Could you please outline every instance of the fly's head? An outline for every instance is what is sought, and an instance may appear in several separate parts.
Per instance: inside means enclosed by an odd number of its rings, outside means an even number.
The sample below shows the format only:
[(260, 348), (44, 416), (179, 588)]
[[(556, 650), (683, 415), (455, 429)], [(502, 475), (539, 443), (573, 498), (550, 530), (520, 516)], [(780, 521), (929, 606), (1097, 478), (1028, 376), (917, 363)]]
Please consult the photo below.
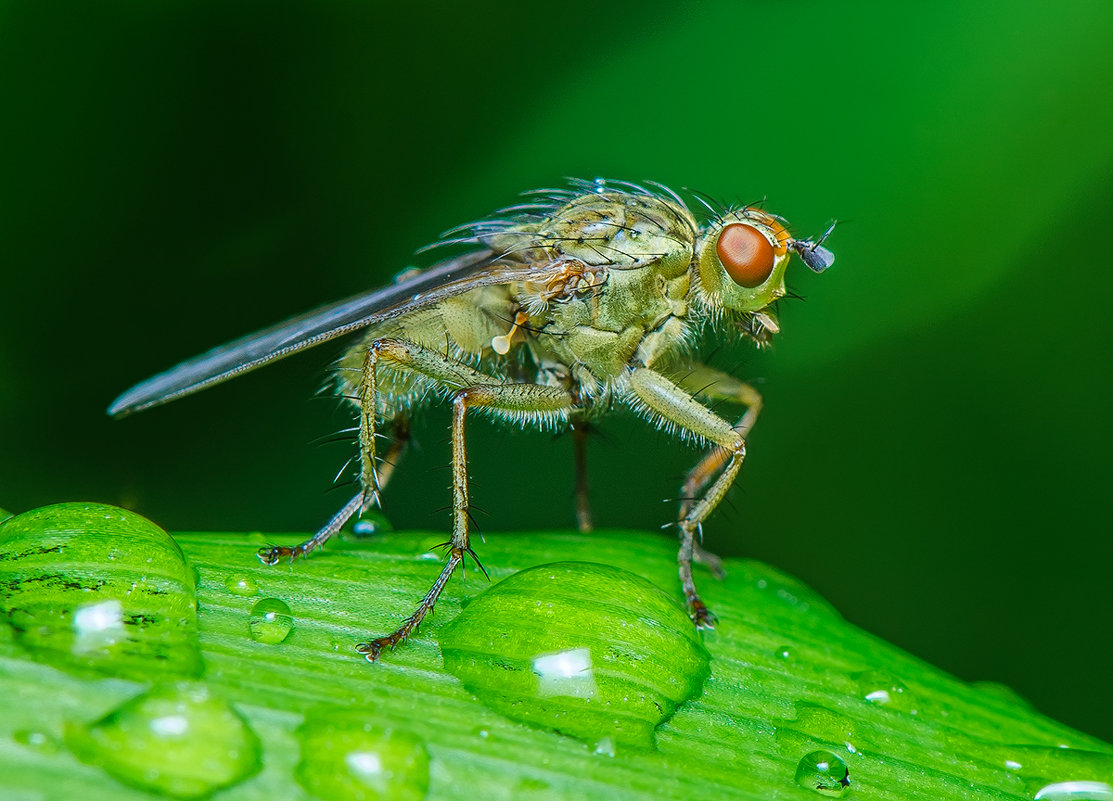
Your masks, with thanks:
[(782, 219), (755, 208), (745, 208), (727, 213), (705, 228), (698, 245), (698, 270), (701, 302), (715, 319), (723, 317), (733, 320), (740, 331), (760, 344), (768, 341), (780, 328), (768, 307), (786, 294), (785, 271), (792, 254), (796, 253), (812, 271), (821, 272), (833, 263), (834, 255), (821, 244), (834, 226), (815, 242), (794, 239), (787, 230)]

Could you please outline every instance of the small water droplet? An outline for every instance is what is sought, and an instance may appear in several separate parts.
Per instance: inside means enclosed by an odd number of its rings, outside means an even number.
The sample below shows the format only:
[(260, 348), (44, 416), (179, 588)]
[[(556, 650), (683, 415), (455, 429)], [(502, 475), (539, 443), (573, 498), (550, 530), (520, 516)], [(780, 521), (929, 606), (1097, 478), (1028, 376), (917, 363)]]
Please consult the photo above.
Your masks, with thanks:
[(228, 576), (225, 580), (225, 588), (234, 595), (245, 597), (249, 597), (259, 594), (259, 588), (257, 582), (253, 579), (249, 577), (244, 577)]
[(795, 652), (793, 648), (789, 646), (782, 646), (774, 650), (774, 656), (779, 659), (787, 661), (791, 659), (795, 656)]
[(124, 678), (189, 677), (200, 675), (201, 663), (197, 633), (196, 581), (178, 545), (158, 526), (133, 512), (102, 504), (66, 503), (33, 510), (0, 523), (0, 609), (6, 612), (17, 641), (38, 659), (80, 673), (91, 670)]
[(1037, 801), (1113, 801), (1113, 786), (1103, 781), (1076, 780), (1048, 784), (1038, 790), (1033, 798)]
[(179, 683), (160, 687), (130, 700), (103, 718), (87, 726), (68, 726), (65, 737), (66, 744), (81, 761), (101, 768), (116, 779), (129, 786), (185, 799), (198, 798), (237, 783), (257, 772), (260, 767), (260, 746), (258, 738), (239, 714), (226, 702), (213, 696), (205, 685)]
[(698, 693), (709, 672), (709, 656), (687, 615), (671, 597), (643, 578), (611, 566), (566, 561), (521, 571), (474, 598), (465, 610), (440, 631), (439, 639), (446, 668), (486, 705), (511, 719), (556, 730), (594, 745), (610, 737), (613, 743), (652, 747), (655, 727), (670, 716), (679, 704)]
[(795, 754), (809, 748), (814, 748), (817, 742), (839, 744), (846, 748), (848, 753), (857, 754), (862, 748), (858, 722), (826, 707), (803, 701), (793, 702), (794, 717), (777, 725), (774, 734), (775, 738), (788, 753)]
[(289, 606), (281, 600), (276, 598), (267, 598), (259, 601), (253, 606), (249, 618), (249, 629), (250, 635), (255, 641), (270, 645), (281, 643), (287, 638), (293, 627), (293, 617)]
[(426, 796), (429, 783), (429, 755), (422, 740), (412, 734), (375, 725), (368, 721), (365, 714), (340, 710), (333, 712), (315, 714), (307, 718), (298, 731), (301, 747), (301, 759), (294, 772), (299, 785), (313, 795), (326, 801), (396, 801), (418, 801)]
[(834, 797), (840, 797), (846, 794), (850, 785), (849, 772), (845, 763), (836, 755), (828, 751), (820, 750), (809, 753), (800, 759), (795, 775), (795, 781), (801, 786), (818, 792), (823, 795)]
[(44, 731), (23, 729), (14, 732), (12, 736), (13, 740), (19, 744), (43, 753), (53, 753), (59, 750), (60, 745), (57, 739), (52, 735)]
[(990, 697), (1024, 709), (1034, 710), (1032, 704), (1009, 686), (997, 682), (979, 681), (970, 685)]
[(873, 704), (885, 707), (892, 710), (917, 714), (916, 703), (914, 696), (899, 680), (884, 671), (871, 670), (854, 674), (854, 679), (859, 689), (862, 698)]
[(362, 513), (361, 518), (352, 524), (350, 531), (354, 538), (359, 539), (394, 531), (394, 527), (382, 512), (375, 510)]
[(616, 753), (615, 741), (610, 737), (605, 737), (596, 742), (594, 749), (594, 754), (603, 756), (614, 757)]

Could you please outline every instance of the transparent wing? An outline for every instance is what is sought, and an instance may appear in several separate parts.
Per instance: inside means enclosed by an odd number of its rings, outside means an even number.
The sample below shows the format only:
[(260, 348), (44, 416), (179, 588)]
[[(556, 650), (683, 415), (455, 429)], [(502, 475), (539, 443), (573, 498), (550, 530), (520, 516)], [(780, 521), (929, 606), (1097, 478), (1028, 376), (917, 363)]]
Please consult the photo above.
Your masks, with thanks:
[(448, 297), (479, 287), (546, 276), (549, 263), (499, 262), (500, 255), (490, 250), (477, 250), (445, 261), (400, 282), (313, 310), (216, 348), (186, 361), (131, 388), (116, 399), (107, 410), (110, 415), (122, 416), (166, 403), (207, 388), (302, 350), (353, 332), (390, 318), (433, 305)]

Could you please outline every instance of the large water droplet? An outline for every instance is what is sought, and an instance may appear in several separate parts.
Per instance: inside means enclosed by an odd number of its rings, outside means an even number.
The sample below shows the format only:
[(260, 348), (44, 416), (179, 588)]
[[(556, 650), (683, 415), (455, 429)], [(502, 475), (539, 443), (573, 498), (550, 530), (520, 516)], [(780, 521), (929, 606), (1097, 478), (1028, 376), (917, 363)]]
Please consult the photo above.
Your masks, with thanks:
[(818, 792), (823, 795), (834, 797), (841, 797), (848, 791), (850, 782), (847, 766), (838, 756), (828, 751), (818, 750), (807, 754), (799, 760), (794, 780), (801, 786)]
[(338, 712), (317, 714), (307, 718), (298, 731), (301, 744), (301, 760), (295, 770), (296, 781), (309, 793), (326, 801), (418, 801), (426, 796), (429, 783), (429, 757), (423, 742), (413, 734), (373, 725), (362, 713)]
[(275, 598), (266, 598), (256, 603), (252, 609), (249, 618), (249, 631), (252, 639), (265, 644), (277, 644), (284, 641), (293, 627), (293, 617), (289, 606), (284, 602)]
[(86, 727), (70, 726), (66, 733), (66, 744), (83, 762), (100, 767), (119, 781), (134, 787), (186, 799), (203, 797), (218, 789), (236, 784), (259, 770), (260, 745), (257, 736), (235, 710), (223, 700), (212, 696), (205, 685), (178, 683), (157, 688), (126, 703), (102, 719)]
[(652, 747), (655, 727), (670, 716), (681, 702), (698, 694), (709, 672), (709, 656), (686, 613), (672, 598), (643, 578), (617, 568), (599, 564), (566, 562), (532, 568), (515, 574), (472, 600), (466, 609), (440, 632), (439, 639), (446, 668), (485, 704), (512, 719), (560, 731), (594, 745), (609, 738), (615, 743)]
[(197, 634), (196, 580), (179, 547), (161, 528), (135, 513), (102, 504), (67, 503), (35, 509), (0, 523), (0, 604), (20, 643), (39, 659), (67, 669), (82, 671), (91, 669), (126, 678), (186, 677), (199, 675), (201, 666)]

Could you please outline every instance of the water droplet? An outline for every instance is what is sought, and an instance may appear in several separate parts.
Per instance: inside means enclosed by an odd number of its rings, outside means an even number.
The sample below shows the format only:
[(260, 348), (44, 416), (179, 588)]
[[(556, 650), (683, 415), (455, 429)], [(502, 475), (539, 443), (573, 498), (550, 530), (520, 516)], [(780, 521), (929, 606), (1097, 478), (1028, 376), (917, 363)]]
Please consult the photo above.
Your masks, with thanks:
[(225, 588), (233, 595), (244, 597), (249, 597), (259, 594), (259, 589), (257, 582), (253, 579), (249, 577), (243, 577), (229, 576), (224, 580)]
[(979, 681), (970, 685), (990, 697), (1015, 706), (1034, 711), (1032, 704), (1009, 686), (997, 682)]
[(818, 792), (823, 795), (834, 797), (842, 797), (847, 791), (850, 785), (848, 766), (837, 756), (829, 751), (820, 750), (809, 753), (799, 760), (794, 780), (801, 786)]
[(135, 513), (103, 504), (69, 503), (39, 508), (0, 523), (0, 608), (6, 613), (17, 640), (36, 658), (78, 673), (92, 670), (116, 676), (144, 680), (161, 677), (181, 678), (200, 675), (201, 661), (197, 636), (196, 581), (178, 545), (158, 526)]
[[(1113, 754), (1063, 747), (1047, 747), (1010, 745), (1000, 749), (1002, 756), (1001, 760), (1007, 767), (1011, 763), (1019, 766), (1016, 770), (1030, 792), (1045, 792), (1039, 798), (1089, 801), (1090, 795), (1073, 795), (1069, 792), (1092, 792), (1095, 785), (1103, 785), (1113, 777)], [(1113, 795), (1099, 795), (1093, 797), (1113, 801)]]
[(43, 753), (53, 753), (59, 750), (60, 745), (57, 739), (52, 735), (44, 731), (23, 729), (14, 732), (12, 736), (13, 740), (19, 744)]
[(1105, 782), (1100, 781), (1076, 780), (1049, 784), (1039, 789), (1033, 797), (1038, 801), (1113, 801), (1113, 786)]
[(289, 606), (284, 602), (276, 598), (267, 598), (259, 601), (252, 608), (249, 619), (249, 631), (252, 639), (265, 644), (272, 645), (284, 642), (293, 627), (293, 617)]
[(858, 753), (862, 749), (860, 723), (823, 706), (801, 701), (795, 701), (793, 705), (795, 715), (792, 719), (779, 722), (774, 733), (776, 739), (787, 753), (794, 754), (813, 747), (818, 743), (839, 744), (852, 754)]
[(535, 567), (513, 575), (477, 597), (438, 634), (446, 668), (485, 704), (507, 717), (579, 738), (592, 745), (610, 737), (614, 743), (652, 747), (655, 727), (670, 716), (681, 702), (698, 694), (709, 672), (709, 655), (686, 614), (674, 600), (645, 579), (615, 567), (589, 563), (566, 562)]
[(363, 513), (360, 519), (353, 523), (349, 530), (356, 540), (388, 532), (394, 531), (394, 527), (381, 511), (373, 510)]
[(782, 646), (774, 650), (774, 656), (779, 659), (787, 661), (791, 659), (795, 656), (795, 652), (793, 648), (789, 646)]
[(884, 671), (871, 670), (854, 674), (854, 679), (859, 689), (862, 698), (873, 704), (885, 707), (892, 710), (917, 714), (916, 703), (914, 697), (900, 681)]
[(411, 734), (367, 722), (365, 714), (345, 711), (316, 714), (308, 717), (298, 731), (301, 744), (301, 760), (295, 770), (296, 781), (309, 793), (327, 801), (376, 801), (380, 800), (418, 801), (426, 796), (429, 783), (429, 756), (422, 740)]
[(178, 683), (160, 687), (130, 700), (100, 720), (86, 726), (69, 726), (66, 732), (66, 744), (82, 762), (99, 767), (124, 784), (180, 798), (197, 798), (238, 783), (260, 769), (260, 746), (258, 738), (239, 714), (226, 702), (211, 695), (207, 687), (199, 684)]
[(594, 747), (594, 754), (603, 756), (614, 757), (616, 753), (615, 741), (610, 737), (604, 737), (597, 742)]

